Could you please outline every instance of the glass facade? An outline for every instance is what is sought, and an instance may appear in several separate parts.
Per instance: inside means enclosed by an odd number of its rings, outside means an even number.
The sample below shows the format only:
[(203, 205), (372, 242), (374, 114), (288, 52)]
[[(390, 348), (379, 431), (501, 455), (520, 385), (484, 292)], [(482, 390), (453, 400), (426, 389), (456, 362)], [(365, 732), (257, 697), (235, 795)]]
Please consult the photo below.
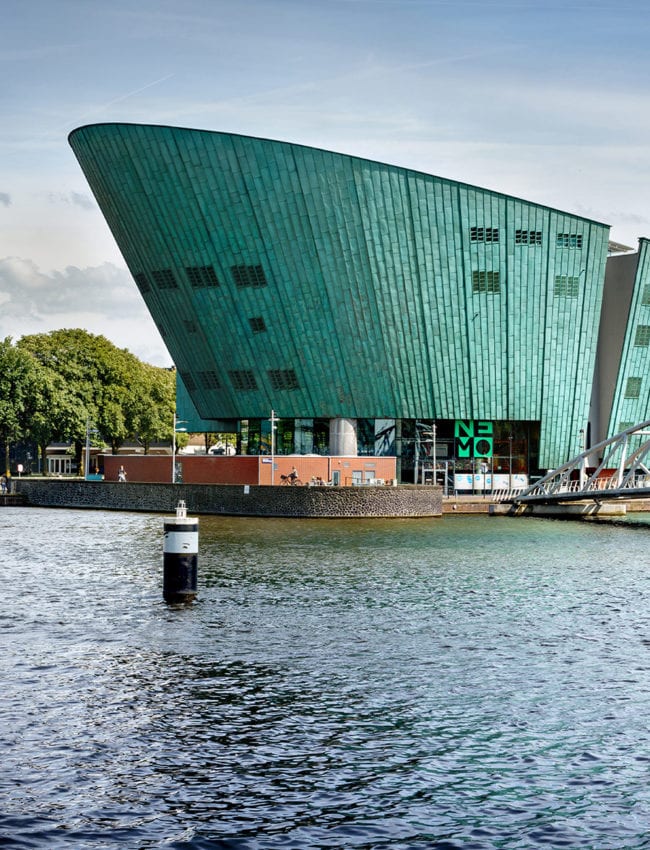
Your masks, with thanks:
[[(306, 455), (327, 455), (329, 451), (329, 420), (305, 418), (301, 419), (277, 419), (273, 452), (277, 455), (289, 455), (293, 454)], [(237, 446), (237, 454), (250, 455), (268, 455), (272, 453), (270, 419), (256, 419), (242, 419), (239, 423)]]
[[(452, 482), (468, 476), (487, 475), (496, 477), (541, 475), (544, 471), (539, 467), (539, 422), (468, 420), (451, 420), (427, 421), (411, 419), (364, 419), (357, 423), (357, 456), (397, 456), (400, 481), (414, 483), (431, 483), (435, 456), (439, 479), (445, 472)], [(329, 420), (281, 419), (276, 424), (275, 455), (327, 455), (329, 451)], [(251, 419), (240, 421), (237, 449), (239, 455), (271, 454), (270, 420)]]

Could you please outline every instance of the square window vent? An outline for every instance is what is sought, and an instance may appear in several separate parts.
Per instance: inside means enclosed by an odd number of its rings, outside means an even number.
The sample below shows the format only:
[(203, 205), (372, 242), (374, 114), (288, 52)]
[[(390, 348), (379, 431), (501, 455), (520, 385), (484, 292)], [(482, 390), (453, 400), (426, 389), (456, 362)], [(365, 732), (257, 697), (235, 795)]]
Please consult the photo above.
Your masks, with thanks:
[(233, 370), (228, 373), (232, 384), (235, 390), (243, 391), (248, 390), (257, 390), (257, 383), (253, 372), (249, 370)]
[(268, 370), (269, 379), (273, 390), (293, 390), (299, 388), (299, 383), (295, 372), (292, 368), (285, 370)]
[(262, 265), (236, 265), (231, 267), (231, 271), (234, 282), (237, 287), (242, 288), (249, 287), (258, 288), (267, 286), (267, 282)]
[(178, 285), (171, 269), (164, 269), (160, 270), (152, 271), (152, 276), (158, 288), (162, 290), (167, 289), (177, 289)]

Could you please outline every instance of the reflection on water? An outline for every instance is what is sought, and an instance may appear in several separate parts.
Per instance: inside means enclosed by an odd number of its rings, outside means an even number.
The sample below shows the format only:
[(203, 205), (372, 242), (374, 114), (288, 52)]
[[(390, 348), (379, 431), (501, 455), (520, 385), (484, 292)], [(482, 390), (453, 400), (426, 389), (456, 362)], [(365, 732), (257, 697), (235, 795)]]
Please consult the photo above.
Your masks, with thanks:
[(162, 517), (17, 508), (1, 511), (4, 551), (0, 608), (3, 770), (0, 781), (0, 843), (6, 847), (137, 848), (532, 848), (647, 848), (649, 793), (650, 635), (647, 528), (481, 517), (446, 517), (442, 520), (316, 522), (201, 518), (199, 602), (190, 608), (169, 608), (161, 600)]

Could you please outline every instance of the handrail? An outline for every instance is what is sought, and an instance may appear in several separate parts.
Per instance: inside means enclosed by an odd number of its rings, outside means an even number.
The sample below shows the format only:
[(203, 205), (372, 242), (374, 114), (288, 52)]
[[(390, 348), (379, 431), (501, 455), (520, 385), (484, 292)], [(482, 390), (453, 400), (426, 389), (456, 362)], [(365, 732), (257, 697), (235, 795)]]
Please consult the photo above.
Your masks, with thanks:
[[(595, 494), (602, 494), (609, 491), (622, 491), (634, 495), (635, 490), (650, 490), (650, 470), (645, 462), (650, 454), (649, 419), (638, 425), (632, 426), (605, 440), (583, 451), (578, 455), (547, 474), (533, 484), (502, 499), (516, 504), (531, 501), (552, 501), (566, 498), (566, 494), (572, 494), (579, 498), (593, 498)], [(595, 453), (601, 456), (601, 462), (589, 476), (585, 470), (587, 458)], [(630, 441), (634, 438), (646, 437), (641, 444), (630, 450)], [(616, 472), (610, 475), (603, 475), (604, 470), (615, 468)]]

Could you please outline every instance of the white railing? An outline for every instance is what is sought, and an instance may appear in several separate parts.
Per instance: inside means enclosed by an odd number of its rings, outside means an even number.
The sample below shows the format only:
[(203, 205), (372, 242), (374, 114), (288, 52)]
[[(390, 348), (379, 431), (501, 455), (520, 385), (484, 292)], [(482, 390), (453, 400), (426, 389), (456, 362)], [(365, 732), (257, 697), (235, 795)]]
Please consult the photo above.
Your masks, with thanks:
[[(650, 470), (645, 462), (650, 452), (649, 419), (589, 448), (528, 487), (504, 497), (501, 501), (518, 502), (560, 499), (570, 494), (580, 498), (592, 498), (596, 495), (614, 491), (632, 494), (636, 491), (650, 490)], [(587, 459), (595, 454), (602, 459), (594, 471), (587, 473), (586, 468)]]

